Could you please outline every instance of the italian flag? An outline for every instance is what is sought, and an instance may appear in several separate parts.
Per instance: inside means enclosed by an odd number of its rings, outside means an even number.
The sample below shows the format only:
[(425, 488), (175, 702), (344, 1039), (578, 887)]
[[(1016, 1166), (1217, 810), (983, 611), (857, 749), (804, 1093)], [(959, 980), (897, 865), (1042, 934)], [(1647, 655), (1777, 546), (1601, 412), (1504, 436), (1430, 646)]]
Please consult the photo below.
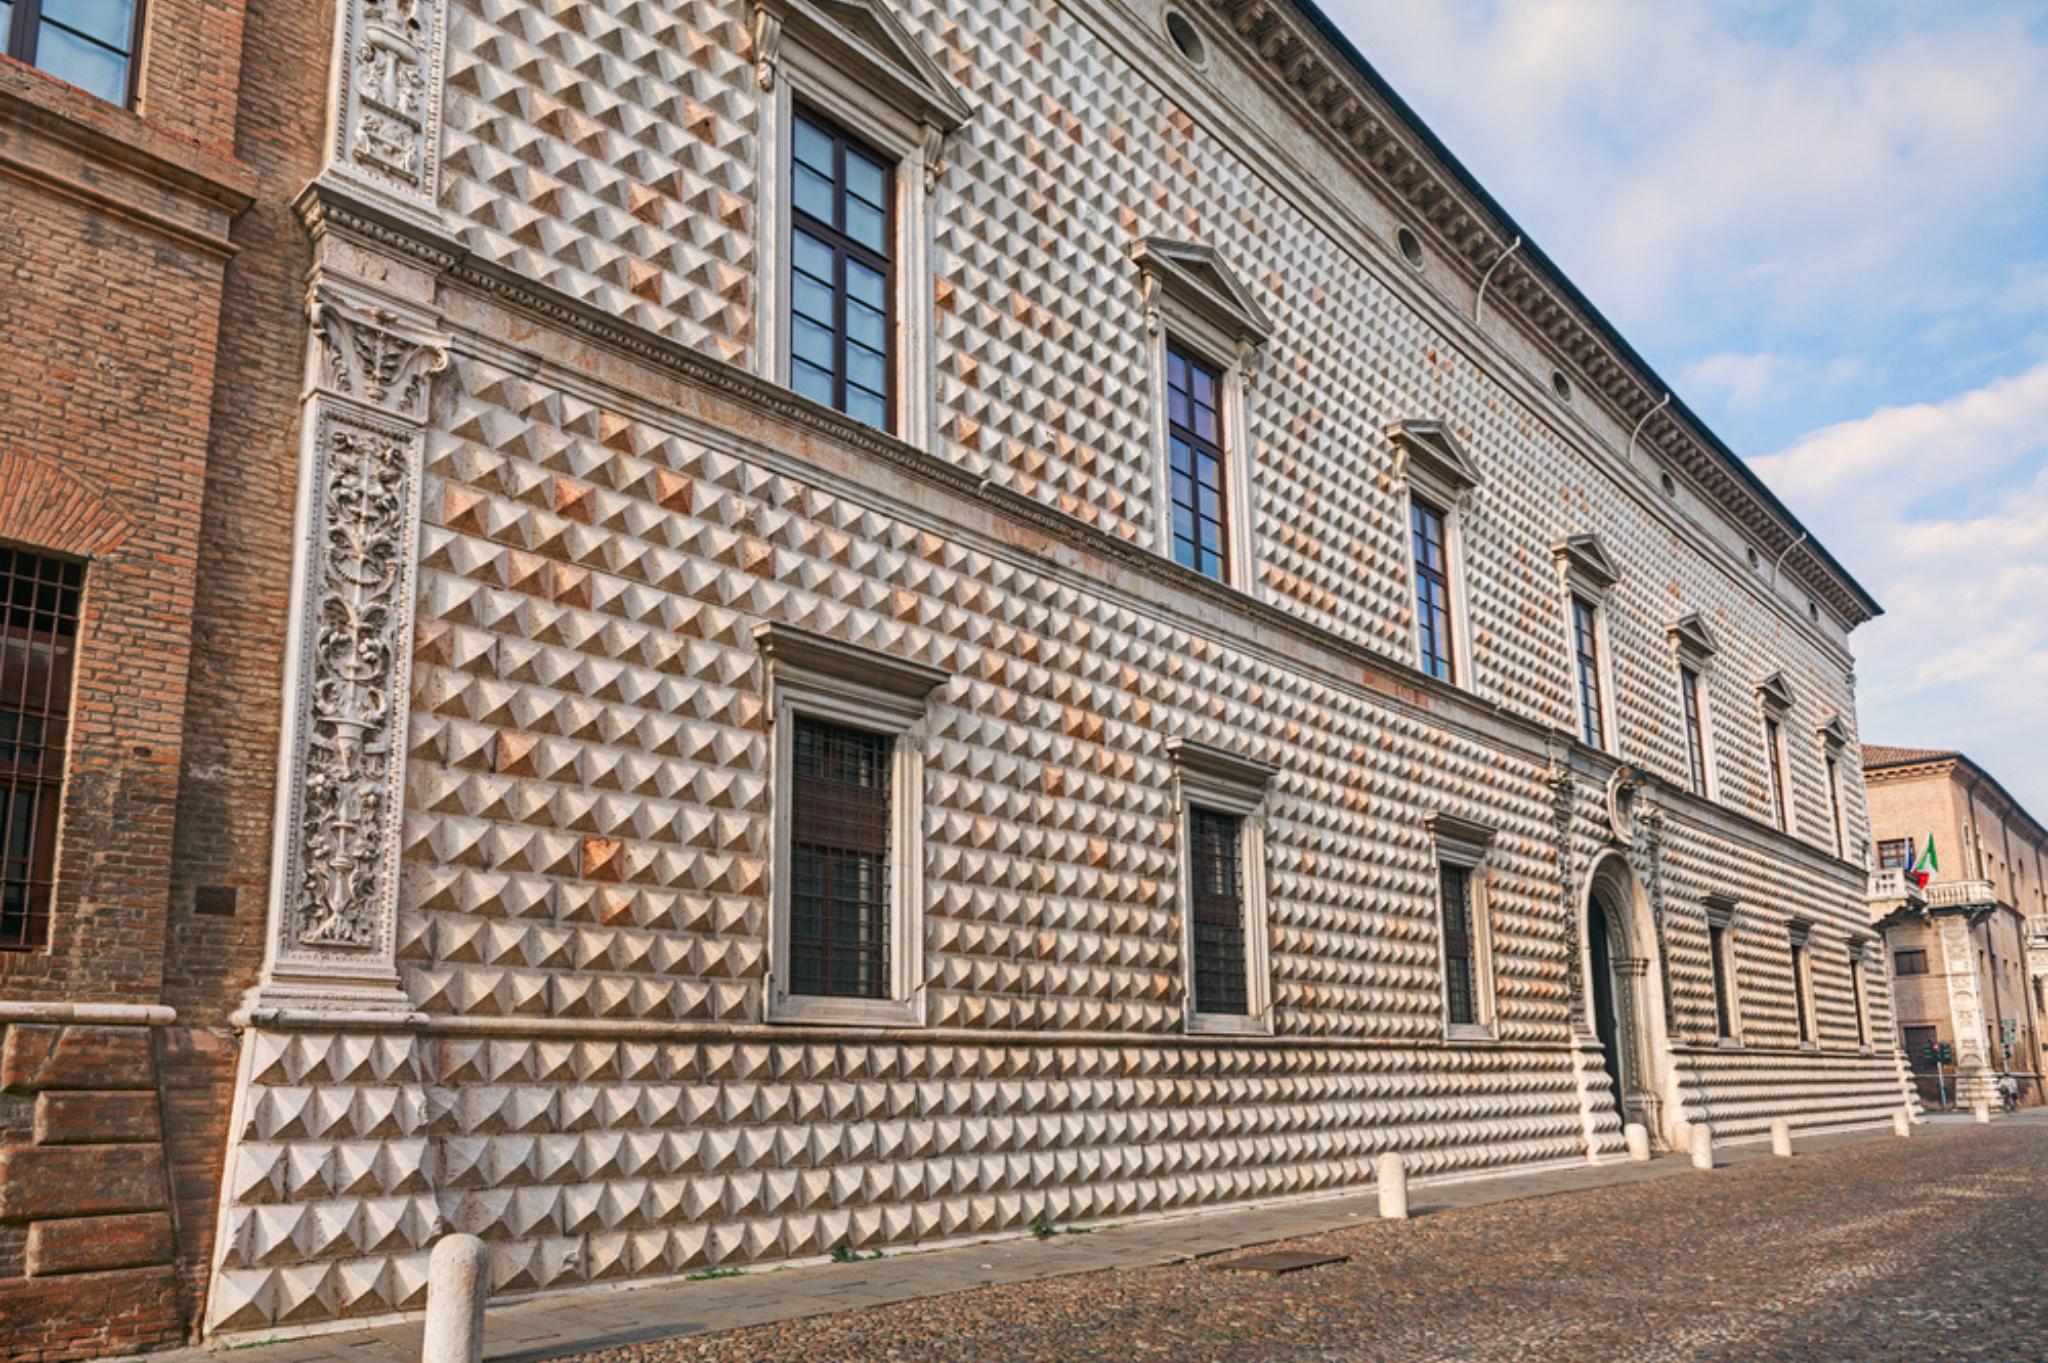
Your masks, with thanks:
[(1914, 878), (1918, 887), (1924, 890), (1932, 878), (1939, 872), (1934, 836), (1930, 833), (1923, 853), (1915, 865), (1909, 868), (1908, 874)]

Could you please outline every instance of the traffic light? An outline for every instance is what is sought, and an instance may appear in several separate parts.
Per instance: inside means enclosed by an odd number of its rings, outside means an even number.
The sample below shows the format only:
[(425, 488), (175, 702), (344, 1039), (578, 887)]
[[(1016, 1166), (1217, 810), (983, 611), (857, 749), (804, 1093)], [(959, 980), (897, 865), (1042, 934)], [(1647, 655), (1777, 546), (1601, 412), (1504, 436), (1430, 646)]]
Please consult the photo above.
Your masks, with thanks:
[(1952, 1045), (1948, 1043), (1939, 1043), (1939, 1057), (1941, 1064), (1954, 1064), (1954, 1054)]
[(1938, 1042), (1929, 1041), (1926, 1045), (1924, 1059), (1926, 1066), (1930, 1068), (1937, 1067), (1941, 1063), (1943, 1046)]

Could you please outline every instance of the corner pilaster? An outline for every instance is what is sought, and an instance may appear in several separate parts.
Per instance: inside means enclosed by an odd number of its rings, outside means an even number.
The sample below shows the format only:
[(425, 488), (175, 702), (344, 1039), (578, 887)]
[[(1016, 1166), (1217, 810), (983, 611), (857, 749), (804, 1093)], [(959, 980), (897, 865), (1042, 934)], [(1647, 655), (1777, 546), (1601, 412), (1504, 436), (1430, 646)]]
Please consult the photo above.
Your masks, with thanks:
[(441, 139), (446, 0), (341, 0), (330, 117), (334, 136), (324, 175), (349, 181), (392, 204), (436, 218)]

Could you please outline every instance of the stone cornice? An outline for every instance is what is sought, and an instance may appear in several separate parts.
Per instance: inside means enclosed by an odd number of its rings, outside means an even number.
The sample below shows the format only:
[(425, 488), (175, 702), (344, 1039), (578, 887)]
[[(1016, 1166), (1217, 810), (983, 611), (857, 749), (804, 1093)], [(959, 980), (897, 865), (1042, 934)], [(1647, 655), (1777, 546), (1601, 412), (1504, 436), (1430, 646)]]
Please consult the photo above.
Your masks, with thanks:
[(1664, 403), (1668, 389), (1542, 252), (1527, 242), (1510, 256), (1510, 243), (1523, 235), (1390, 93), (1316, 30), (1322, 17), (1306, 4), (1298, 9), (1282, 0), (1209, 0), (1224, 22), (1316, 122), (1324, 124), (1350, 150), (1364, 180), (1380, 184), (1475, 282), (1493, 270), (1488, 298), (1504, 300), (1530, 332), (1577, 367), (1581, 380), (1599, 391), (1628, 425), (1648, 418), (1639, 434), (1770, 556), (1787, 554), (1783, 569), (1852, 628), (1881, 612), (1876, 602), (1802, 530), (1797, 520), (1681, 402)]

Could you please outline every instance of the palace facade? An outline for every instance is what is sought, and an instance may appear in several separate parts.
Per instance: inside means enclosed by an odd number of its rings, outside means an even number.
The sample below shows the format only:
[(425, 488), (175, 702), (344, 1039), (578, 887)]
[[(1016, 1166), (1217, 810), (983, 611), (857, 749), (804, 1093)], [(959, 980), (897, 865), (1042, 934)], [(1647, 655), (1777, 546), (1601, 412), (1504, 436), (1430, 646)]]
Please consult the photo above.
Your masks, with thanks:
[[(1869, 850), (1848, 635), (1878, 606), (1642, 361), (1311, 4), (1254, 0), (592, 0), (340, 0), (288, 18), (250, 13), (236, 149), (258, 178), (221, 318), (244, 362), (215, 385), (197, 614), (159, 988), (136, 1025), (189, 1050), (176, 1239), (199, 1329), (255, 1335), (418, 1309), (436, 1236), (482, 1234), (504, 1295), (1193, 1209), (1362, 1186), (1388, 1149), (1424, 1178), (1622, 1158), (1624, 1122), (1657, 1142), (1885, 1122), (1910, 1097), (1865, 896)], [(8, 1017), (7, 1049), (93, 1041), (85, 987)], [(24, 547), (80, 563), (88, 601), (101, 566), (59, 535)]]

